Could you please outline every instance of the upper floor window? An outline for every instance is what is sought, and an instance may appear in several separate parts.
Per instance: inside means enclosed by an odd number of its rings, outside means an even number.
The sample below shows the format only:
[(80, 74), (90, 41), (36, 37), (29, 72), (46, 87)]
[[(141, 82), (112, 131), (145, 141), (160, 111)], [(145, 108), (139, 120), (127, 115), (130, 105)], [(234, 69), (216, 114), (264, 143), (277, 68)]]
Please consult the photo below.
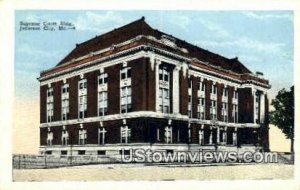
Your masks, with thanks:
[(193, 83), (192, 79), (189, 79), (188, 82), (188, 88), (192, 88), (192, 83)]
[(62, 105), (62, 120), (67, 120), (69, 117), (69, 84), (64, 84), (62, 87), (62, 93), (61, 97)]
[(170, 107), (169, 91), (169, 89), (167, 88), (161, 88), (160, 86), (159, 91), (159, 107), (161, 112), (165, 113), (169, 113), (170, 111), (169, 107)]
[(132, 110), (132, 95), (131, 86), (126, 86), (121, 88), (121, 113), (125, 113), (133, 111)]
[(54, 119), (54, 109), (53, 105), (54, 107), (53, 92), (53, 88), (49, 88), (47, 91), (47, 122), (52, 122)]
[(120, 104), (121, 104), (120, 108), (120, 112), (123, 113), (131, 112), (132, 110), (132, 95), (131, 80), (124, 80), (126, 79), (130, 79), (131, 77), (131, 68), (129, 67), (124, 67), (126, 68), (122, 68), (120, 72), (121, 77), (120, 86)]
[(85, 79), (81, 79), (83, 80), (79, 81), (79, 85), (78, 88), (79, 90), (83, 90), (87, 88), (87, 80)]
[(238, 91), (236, 89), (234, 92), (233, 98), (237, 99), (238, 97)]
[(169, 80), (170, 73), (167, 67), (161, 67), (159, 70), (159, 80), (168, 82)]
[(85, 79), (83, 79), (79, 81), (78, 86), (78, 106), (79, 118), (83, 118), (87, 117), (87, 80)]
[(216, 119), (217, 117), (217, 102), (213, 100), (211, 100), (211, 104), (210, 113), (211, 119)]
[(197, 114), (197, 118), (203, 120), (205, 119), (205, 99), (203, 98), (198, 98)]
[(170, 113), (170, 89), (169, 85), (170, 79), (170, 72), (167, 66), (160, 66), (159, 69), (159, 97), (158, 101), (159, 107), (159, 111), (165, 113)]
[(217, 85), (212, 85), (211, 92), (213, 94), (217, 94)]
[(108, 81), (108, 77), (107, 73), (103, 73), (99, 75), (98, 78), (98, 85), (106, 84)]
[(126, 78), (131, 78), (131, 68), (130, 67), (126, 67), (122, 69), (121, 70), (121, 74), (120, 72), (121, 76), (121, 80), (128, 79)]
[(238, 121), (238, 105), (234, 104), (233, 103), (232, 115), (234, 124), (235, 123), (239, 122)]
[(98, 116), (102, 116), (107, 115), (107, 91), (102, 91), (98, 92)]
[(228, 88), (225, 88), (224, 86), (223, 91), (223, 96), (226, 97), (228, 96)]
[(201, 91), (205, 92), (203, 91), (205, 91), (205, 86), (204, 82), (199, 82), (198, 90)]
[(228, 121), (228, 104), (224, 102), (222, 102), (222, 107), (221, 114), (223, 118), (223, 121), (226, 122)]
[(189, 94), (188, 99), (188, 114), (189, 118), (192, 118), (192, 98)]

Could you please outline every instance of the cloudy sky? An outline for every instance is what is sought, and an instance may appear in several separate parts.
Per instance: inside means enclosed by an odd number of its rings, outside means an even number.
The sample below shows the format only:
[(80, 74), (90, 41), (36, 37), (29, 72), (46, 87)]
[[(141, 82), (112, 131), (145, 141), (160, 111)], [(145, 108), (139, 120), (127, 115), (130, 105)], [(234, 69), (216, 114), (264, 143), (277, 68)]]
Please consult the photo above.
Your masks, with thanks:
[[(240, 61), (246, 65), (252, 72), (259, 71), (263, 72), (266, 78), (270, 80), (272, 87), (270, 92), (271, 98), (282, 88), (289, 88), (293, 83), (293, 13), (290, 11), (267, 11), (263, 12), (259, 11), (16, 11), (15, 34), (15, 92), (17, 98), (37, 98), (39, 94), (39, 85), (36, 79), (39, 75), (40, 71), (53, 67), (68, 53), (74, 48), (76, 43), (80, 43), (93, 37), (101, 34), (145, 16), (146, 20), (152, 27), (229, 58), (238, 57)], [(20, 31), (20, 22), (29, 22), (58, 22), (65, 21), (73, 23), (77, 29), (66, 31)]]

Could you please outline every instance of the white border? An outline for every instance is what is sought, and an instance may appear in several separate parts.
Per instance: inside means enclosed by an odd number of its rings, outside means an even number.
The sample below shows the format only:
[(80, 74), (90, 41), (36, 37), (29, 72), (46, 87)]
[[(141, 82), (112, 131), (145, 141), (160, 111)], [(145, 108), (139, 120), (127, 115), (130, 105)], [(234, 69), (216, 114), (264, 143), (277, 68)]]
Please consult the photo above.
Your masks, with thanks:
[[(73, 182), (44, 182), (34, 183), (24, 182), (12, 183), (11, 166), (11, 137), (13, 120), (12, 117), (12, 110), (14, 98), (14, 65), (14, 30), (14, 10), (19, 9), (40, 9), (44, 10), (59, 9), (63, 10), (82, 9), (109, 9), (130, 10), (137, 9), (176, 10), (180, 9), (185, 10), (294, 10), (295, 11), (295, 47), (294, 54), (295, 56), (294, 63), (300, 63), (299, 56), (300, 55), (299, 48), (299, 24), (300, 22), (299, 15), (300, 2), (296, 0), (245, 0), (241, 1), (233, 0), (213, 0), (207, 1), (195, 0), (177, 1), (175, 4), (173, 0), (154, 0), (150, 1), (122, 0), (122, 4), (119, 0), (102, 1), (94, 0), (85, 1), (73, 0), (67, 0), (63, 1), (59, 0), (46, 1), (26, 0), (2, 0), (0, 3), (0, 17), (1, 21), (0, 34), (0, 50), (1, 54), (0, 59), (0, 90), (4, 89), (5, 93), (1, 93), (0, 98), (0, 124), (1, 128), (0, 139), (0, 157), (1, 161), (0, 166), (1, 170), (0, 175), (0, 189), (33, 189), (37, 188), (50, 189), (75, 189), (99, 188), (122, 189), (126, 188), (137, 189), (165, 189), (169, 188), (178, 189), (198, 189), (200, 188), (209, 190), (218, 188), (227, 189), (264, 189), (268, 188), (277, 189), (300, 189), (299, 159), (300, 149), (299, 150), (300, 129), (296, 127), (295, 135), (296, 155), (295, 178), (290, 180), (256, 180), (216, 181), (187, 181), (165, 182), (108, 182), (95, 182), (91, 183)], [(299, 110), (299, 102), (298, 98), (300, 94), (299, 88), (295, 87), (296, 105), (295, 115), (300, 115)], [(299, 82), (299, 64), (295, 64), (295, 83)], [(299, 122), (300, 117), (295, 117), (295, 123)], [(169, 185), (176, 185), (176, 188)]]

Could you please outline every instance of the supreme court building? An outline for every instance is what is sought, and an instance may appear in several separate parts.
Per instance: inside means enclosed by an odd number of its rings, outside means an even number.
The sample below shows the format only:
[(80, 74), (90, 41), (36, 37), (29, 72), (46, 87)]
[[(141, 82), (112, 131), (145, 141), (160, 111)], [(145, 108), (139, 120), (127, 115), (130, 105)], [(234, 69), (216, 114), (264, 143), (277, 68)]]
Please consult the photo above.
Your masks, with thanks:
[(236, 58), (230, 59), (203, 49), (168, 34), (162, 32), (149, 26), (143, 18), (79, 44), (54, 67), (41, 72), (39, 77), (40, 85), (40, 153), (55, 155), (118, 155), (122, 148), (150, 148), (154, 150), (168, 151), (209, 149), (234, 150), (245, 148), (253, 150), (269, 151), (268, 124), (268, 99), (267, 92), (270, 87), (269, 81), (263, 78), (263, 74), (259, 72), (253, 73)]

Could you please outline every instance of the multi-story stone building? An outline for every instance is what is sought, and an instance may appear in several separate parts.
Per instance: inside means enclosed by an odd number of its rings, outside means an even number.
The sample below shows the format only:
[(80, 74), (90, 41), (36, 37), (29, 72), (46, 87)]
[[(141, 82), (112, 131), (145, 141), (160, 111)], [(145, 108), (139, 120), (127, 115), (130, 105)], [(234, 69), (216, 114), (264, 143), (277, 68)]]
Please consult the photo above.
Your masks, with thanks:
[(262, 73), (254, 74), (241, 63), (237, 58), (229, 59), (219, 55), (200, 48), (170, 35), (152, 28), (142, 18), (129, 24), (91, 39), (76, 46), (67, 56), (54, 67), (41, 73), (39, 78), (40, 84), (40, 152), (55, 155), (108, 155), (119, 154), (122, 148), (150, 148), (154, 150), (177, 151), (175, 150), (226, 149), (234, 150), (245, 147), (267, 151), (269, 146), (268, 139), (268, 101), (267, 92), (270, 87), (268, 80), (262, 78)]

